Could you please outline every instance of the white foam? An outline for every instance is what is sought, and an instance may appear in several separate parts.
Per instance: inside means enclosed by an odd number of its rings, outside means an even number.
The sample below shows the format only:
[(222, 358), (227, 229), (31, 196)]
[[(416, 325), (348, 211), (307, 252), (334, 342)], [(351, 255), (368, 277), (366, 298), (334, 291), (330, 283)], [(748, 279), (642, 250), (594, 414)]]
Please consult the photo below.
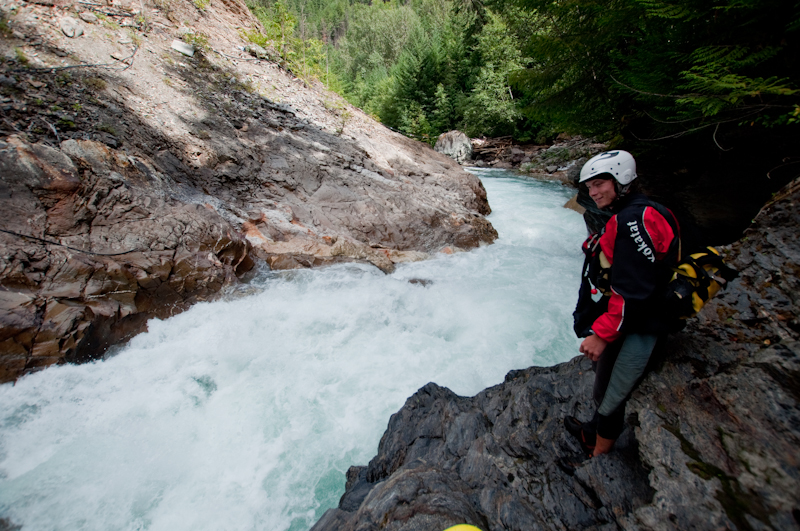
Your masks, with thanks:
[[(431, 380), (467, 396), (500, 382), (509, 370), (564, 361), (577, 353), (570, 322), (578, 284), (584, 228), (580, 215), (561, 207), (570, 192), (557, 185), (511, 178), (495, 172), (483, 177), (494, 212), (490, 218), (500, 234), (497, 244), (466, 253), (403, 266), (387, 277), (370, 266), (347, 265), (316, 271), (269, 273), (253, 283), (261, 289), (251, 296), (201, 304), (167, 321), (150, 321), (148, 332), (135, 338), (113, 358), (85, 365), (55, 367), (0, 387), (0, 515), (30, 531), (55, 529), (244, 530), (306, 530), (342, 496), (346, 468), (369, 462), (391, 415), (420, 387)], [(407, 282), (417, 277), (433, 282), (426, 286)]]

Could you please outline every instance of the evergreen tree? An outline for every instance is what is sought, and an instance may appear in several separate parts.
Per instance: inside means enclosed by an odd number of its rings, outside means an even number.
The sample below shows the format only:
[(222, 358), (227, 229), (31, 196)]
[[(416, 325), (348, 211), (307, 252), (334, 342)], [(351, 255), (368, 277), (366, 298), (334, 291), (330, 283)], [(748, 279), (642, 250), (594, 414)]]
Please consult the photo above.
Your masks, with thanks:
[(481, 55), (482, 65), (477, 79), (467, 102), (464, 114), (464, 130), (469, 136), (511, 134), (514, 130), (515, 122), (522, 116), (515, 101), (510, 83), (511, 75), (521, 72), (525, 65), (517, 40), (508, 30), (504, 22), (498, 16), (488, 12), (488, 22), (483, 28), (479, 36), (475, 51)]
[[(634, 123), (640, 136), (668, 137), (727, 124), (759, 123), (770, 126), (795, 122), (800, 74), (800, 49), (797, 38), (800, 16), (798, 5), (778, 0), (724, 0), (713, 3), (690, 0), (555, 0), (514, 0), (506, 2), (497, 1), (513, 31), (527, 42), (523, 52), (534, 61), (516, 81), (529, 100), (525, 112), (556, 129), (594, 133), (630, 131)], [(518, 24), (518, 8), (534, 15), (533, 24)]]

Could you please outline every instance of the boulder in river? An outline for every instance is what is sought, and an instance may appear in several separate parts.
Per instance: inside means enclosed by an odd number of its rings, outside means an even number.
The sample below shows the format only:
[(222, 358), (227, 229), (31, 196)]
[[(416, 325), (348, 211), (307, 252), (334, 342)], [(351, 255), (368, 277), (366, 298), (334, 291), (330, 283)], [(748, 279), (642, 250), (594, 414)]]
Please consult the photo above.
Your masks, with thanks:
[(464, 164), (472, 159), (473, 150), (471, 142), (467, 135), (459, 131), (455, 130), (440, 134), (434, 147), (435, 151), (442, 153), (454, 159), (460, 164)]

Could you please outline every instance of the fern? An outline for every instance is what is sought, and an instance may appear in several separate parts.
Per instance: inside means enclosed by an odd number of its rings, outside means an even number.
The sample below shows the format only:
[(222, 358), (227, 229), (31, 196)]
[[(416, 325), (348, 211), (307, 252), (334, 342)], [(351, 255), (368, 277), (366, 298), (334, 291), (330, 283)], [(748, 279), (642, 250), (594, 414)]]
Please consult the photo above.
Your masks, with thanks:
[(671, 4), (656, 0), (637, 0), (637, 3), (643, 7), (647, 12), (647, 16), (666, 19), (677, 20), (691, 20), (703, 15), (698, 13), (694, 7), (689, 5)]

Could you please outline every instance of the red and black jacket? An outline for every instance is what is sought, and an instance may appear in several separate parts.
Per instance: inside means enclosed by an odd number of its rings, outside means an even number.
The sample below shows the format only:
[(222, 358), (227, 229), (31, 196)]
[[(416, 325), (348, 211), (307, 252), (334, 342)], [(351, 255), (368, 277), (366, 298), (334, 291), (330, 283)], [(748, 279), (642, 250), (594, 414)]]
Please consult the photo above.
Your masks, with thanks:
[[(574, 314), (576, 335), (585, 337), (593, 333), (610, 343), (626, 333), (661, 333), (680, 329), (681, 322), (667, 316), (663, 302), (665, 287), (680, 256), (680, 230), (676, 219), (670, 210), (640, 194), (634, 194), (621, 199), (613, 208), (616, 213), (601, 231), (589, 237), (582, 247), (586, 256), (578, 304)], [(606, 260), (601, 262), (601, 250)]]

